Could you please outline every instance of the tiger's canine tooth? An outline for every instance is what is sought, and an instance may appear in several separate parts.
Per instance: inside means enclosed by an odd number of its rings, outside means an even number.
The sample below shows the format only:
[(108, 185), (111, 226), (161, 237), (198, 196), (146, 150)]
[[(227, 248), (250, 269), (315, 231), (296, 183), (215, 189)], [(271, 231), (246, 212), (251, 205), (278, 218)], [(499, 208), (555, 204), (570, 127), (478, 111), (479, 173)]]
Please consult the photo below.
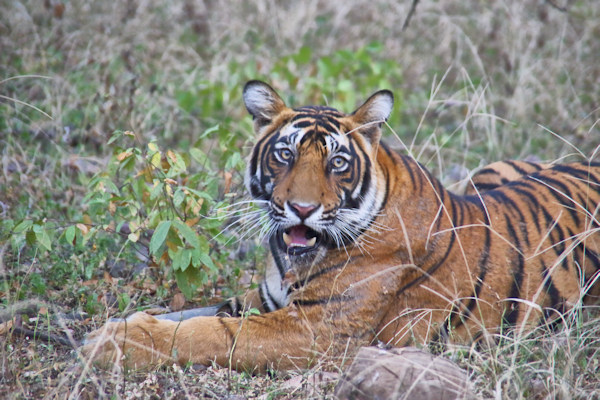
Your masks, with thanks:
[(286, 245), (289, 246), (291, 245), (292, 241), (290, 235), (284, 232), (283, 235), (283, 239)]

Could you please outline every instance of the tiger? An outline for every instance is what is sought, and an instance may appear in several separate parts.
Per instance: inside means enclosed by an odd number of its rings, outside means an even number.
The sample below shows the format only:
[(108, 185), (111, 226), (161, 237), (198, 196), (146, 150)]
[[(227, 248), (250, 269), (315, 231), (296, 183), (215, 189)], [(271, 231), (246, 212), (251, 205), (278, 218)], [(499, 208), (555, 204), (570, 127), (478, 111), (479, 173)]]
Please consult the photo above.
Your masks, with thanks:
[[(118, 365), (127, 368), (148, 368), (164, 363), (215, 365), (249, 371), (306, 369), (322, 358), (340, 364), (362, 346), (376, 343), (399, 347), (449, 341), (469, 343), (488, 333), (501, 332), (507, 325), (526, 330), (577, 304), (597, 302), (600, 294), (600, 241), (598, 214), (600, 206), (600, 163), (590, 161), (552, 165), (476, 194), (459, 195), (446, 190), (434, 176), (411, 156), (394, 152), (381, 140), (383, 128), (392, 112), (394, 100), (391, 90), (377, 91), (349, 115), (329, 106), (288, 107), (272, 86), (260, 81), (249, 81), (243, 89), (244, 104), (252, 117), (257, 140), (248, 158), (245, 183), (252, 198), (264, 208), (270, 253), (263, 284), (243, 298), (207, 310), (156, 317), (140, 311), (124, 320), (112, 320), (89, 334), (80, 351), (100, 366)], [(238, 312), (258, 306), (262, 313)], [(233, 315), (219, 313), (224, 309)]]

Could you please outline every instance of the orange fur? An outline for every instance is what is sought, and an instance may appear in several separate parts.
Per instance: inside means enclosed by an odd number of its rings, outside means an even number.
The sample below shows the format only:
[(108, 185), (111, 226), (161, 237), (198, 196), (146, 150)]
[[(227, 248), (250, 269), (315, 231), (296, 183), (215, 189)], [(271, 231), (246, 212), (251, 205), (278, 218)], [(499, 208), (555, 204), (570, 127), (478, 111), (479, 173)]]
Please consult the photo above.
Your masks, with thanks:
[(534, 173), (552, 166), (552, 164), (515, 160), (508, 160), (504, 161), (498, 161), (485, 166), (474, 173), (471, 177), (470, 181), (465, 190), (465, 194), (469, 195), (488, 190), (494, 189), (509, 182)]

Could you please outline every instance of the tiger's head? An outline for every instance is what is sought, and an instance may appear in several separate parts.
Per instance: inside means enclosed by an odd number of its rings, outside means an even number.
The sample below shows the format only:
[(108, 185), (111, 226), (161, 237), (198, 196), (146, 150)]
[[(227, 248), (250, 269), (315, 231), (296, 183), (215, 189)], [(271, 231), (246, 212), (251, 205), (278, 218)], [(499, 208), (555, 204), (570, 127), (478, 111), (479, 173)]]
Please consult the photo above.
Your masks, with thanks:
[(369, 227), (379, 213), (386, 196), (384, 177), (376, 161), (382, 125), (390, 115), (393, 105), (393, 94), (386, 90), (375, 93), (361, 106), (349, 115), (329, 107), (313, 106), (289, 108), (275, 91), (267, 84), (259, 81), (249, 81), (244, 88), (243, 97), (247, 109), (253, 118), (258, 140), (251, 153), (246, 174), (245, 183), (253, 198), (263, 201), (268, 213), (268, 227), (272, 250), (287, 255), (294, 264), (307, 264), (317, 262), (330, 250), (346, 248), (357, 240)]

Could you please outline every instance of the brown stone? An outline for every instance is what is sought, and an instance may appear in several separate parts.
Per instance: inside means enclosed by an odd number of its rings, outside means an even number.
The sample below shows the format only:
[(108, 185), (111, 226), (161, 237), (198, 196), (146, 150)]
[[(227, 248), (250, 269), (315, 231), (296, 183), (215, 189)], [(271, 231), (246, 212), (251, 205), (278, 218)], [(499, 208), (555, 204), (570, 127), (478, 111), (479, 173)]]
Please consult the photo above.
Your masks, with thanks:
[(450, 361), (415, 348), (396, 348), (388, 350), (372, 347), (364, 347), (359, 350), (352, 364), (336, 387), (336, 395), (338, 399), (368, 400), (382, 399), (439, 400), (474, 399), (475, 397), (470, 387), (466, 372)]

